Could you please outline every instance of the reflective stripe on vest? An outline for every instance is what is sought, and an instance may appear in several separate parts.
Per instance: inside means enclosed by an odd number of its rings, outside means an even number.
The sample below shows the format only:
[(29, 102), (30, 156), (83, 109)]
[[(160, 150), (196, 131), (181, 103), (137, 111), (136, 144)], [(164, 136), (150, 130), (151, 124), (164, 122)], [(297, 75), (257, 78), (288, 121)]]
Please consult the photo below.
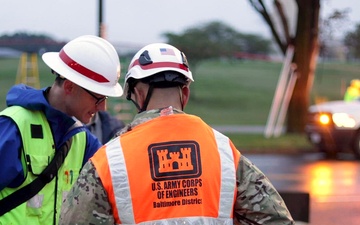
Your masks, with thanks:
[[(35, 196), (26, 202), (0, 217), (0, 224), (27, 224), (31, 225), (48, 224), (52, 224), (56, 212), (56, 221), (58, 221), (60, 211), (63, 199), (76, 180), (80, 172), (82, 166), (86, 144), (86, 136), (85, 132), (78, 132), (73, 138), (71, 148), (63, 164), (59, 169), (57, 179), (54, 179), (49, 183)], [(24, 182), (17, 188), (5, 188), (0, 191), (0, 199), (10, 194), (32, 182), (46, 167), (54, 156), (55, 151), (53, 138), (50, 127), (44, 114), (40, 111), (35, 111), (27, 110), (19, 106), (11, 106), (0, 112), (0, 116), (6, 116), (12, 119), (17, 125), (21, 134), (23, 145), (22, 154), (26, 160), (24, 170), (26, 178)], [(54, 206), (56, 201), (56, 207), (54, 210)]]
[[(232, 224), (233, 205), (236, 197), (236, 168), (240, 155), (227, 137), (209, 127), (197, 117), (184, 114), (179, 114), (157, 118), (136, 127), (130, 132), (110, 142), (96, 153), (92, 160), (98, 172), (104, 186), (108, 194), (116, 222), (120, 224), (199, 224)], [(170, 167), (174, 170), (175, 166), (181, 172), (173, 171), (155, 171), (163, 167)], [(147, 151), (146, 154), (131, 154), (135, 151)], [(181, 173), (182, 164), (187, 164)], [(198, 161), (191, 161), (198, 156)], [(184, 159), (190, 155), (189, 161)], [(147, 137), (146, 132), (152, 132)], [(176, 148), (180, 145), (184, 148)]]

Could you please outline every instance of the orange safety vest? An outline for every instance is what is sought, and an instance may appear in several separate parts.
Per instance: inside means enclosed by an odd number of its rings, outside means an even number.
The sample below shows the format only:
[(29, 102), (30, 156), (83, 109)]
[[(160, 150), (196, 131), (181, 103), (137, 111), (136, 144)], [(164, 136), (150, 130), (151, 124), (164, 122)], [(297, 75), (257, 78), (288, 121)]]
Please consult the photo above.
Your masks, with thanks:
[[(174, 114), (153, 119), (137, 126), (131, 131), (113, 140), (101, 148), (91, 159), (107, 192), (116, 224), (167, 224), (172, 221), (176, 224), (233, 224), (233, 207), (236, 197), (236, 170), (241, 154), (227, 137), (208, 126), (198, 117), (186, 114)], [(163, 219), (165, 223), (161, 223)]]

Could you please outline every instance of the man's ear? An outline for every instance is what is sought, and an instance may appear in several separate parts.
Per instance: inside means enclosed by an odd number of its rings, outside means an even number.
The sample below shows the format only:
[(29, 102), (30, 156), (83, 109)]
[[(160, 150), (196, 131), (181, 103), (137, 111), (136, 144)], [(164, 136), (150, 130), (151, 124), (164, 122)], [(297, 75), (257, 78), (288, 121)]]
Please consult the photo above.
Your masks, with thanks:
[(63, 85), (63, 89), (66, 95), (67, 93), (67, 95), (74, 91), (75, 86), (74, 83), (68, 80), (64, 80)]
[(134, 94), (135, 100), (140, 107), (142, 107), (144, 103), (146, 96), (146, 92), (145, 94), (144, 89), (142, 85), (140, 84), (139, 84), (134, 87)]
[(190, 89), (188, 85), (187, 85), (183, 87), (182, 86), (181, 90), (183, 102), (183, 106), (185, 107), (189, 100), (190, 96)]

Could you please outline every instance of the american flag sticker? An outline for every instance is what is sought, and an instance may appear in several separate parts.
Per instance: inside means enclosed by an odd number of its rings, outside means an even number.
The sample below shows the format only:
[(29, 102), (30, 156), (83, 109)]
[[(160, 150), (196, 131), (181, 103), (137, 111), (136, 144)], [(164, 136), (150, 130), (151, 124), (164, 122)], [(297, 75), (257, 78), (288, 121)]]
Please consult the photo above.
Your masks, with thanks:
[(175, 55), (175, 51), (174, 53), (173, 49), (165, 48), (160, 48), (160, 53), (163, 55)]

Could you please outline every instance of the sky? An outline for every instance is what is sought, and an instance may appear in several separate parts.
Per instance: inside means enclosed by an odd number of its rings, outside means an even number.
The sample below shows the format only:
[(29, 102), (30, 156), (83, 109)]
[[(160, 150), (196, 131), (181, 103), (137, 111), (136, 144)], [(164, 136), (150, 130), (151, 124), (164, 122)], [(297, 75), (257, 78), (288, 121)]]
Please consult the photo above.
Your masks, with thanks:
[[(267, 38), (271, 37), (269, 29), (261, 17), (251, 6), (248, 0), (184, 0), (180, 1), (162, 0), (103, 0), (103, 22), (105, 26), (105, 38), (118, 47), (135, 46), (139, 48), (148, 43), (165, 41), (161, 34), (168, 32), (179, 34), (189, 28), (215, 21), (221, 21), (241, 33), (248, 33), (261, 35)], [(0, 35), (11, 34), (18, 32), (25, 32), (48, 35), (59, 41), (67, 41), (85, 34), (98, 35), (98, 0), (0, 0)], [(321, 0), (321, 15), (326, 16), (335, 9), (344, 9), (349, 8), (349, 21), (347, 25), (342, 27), (341, 33), (354, 29), (354, 25), (360, 22), (360, 0)], [(263, 0), (269, 4), (274, 0)]]

